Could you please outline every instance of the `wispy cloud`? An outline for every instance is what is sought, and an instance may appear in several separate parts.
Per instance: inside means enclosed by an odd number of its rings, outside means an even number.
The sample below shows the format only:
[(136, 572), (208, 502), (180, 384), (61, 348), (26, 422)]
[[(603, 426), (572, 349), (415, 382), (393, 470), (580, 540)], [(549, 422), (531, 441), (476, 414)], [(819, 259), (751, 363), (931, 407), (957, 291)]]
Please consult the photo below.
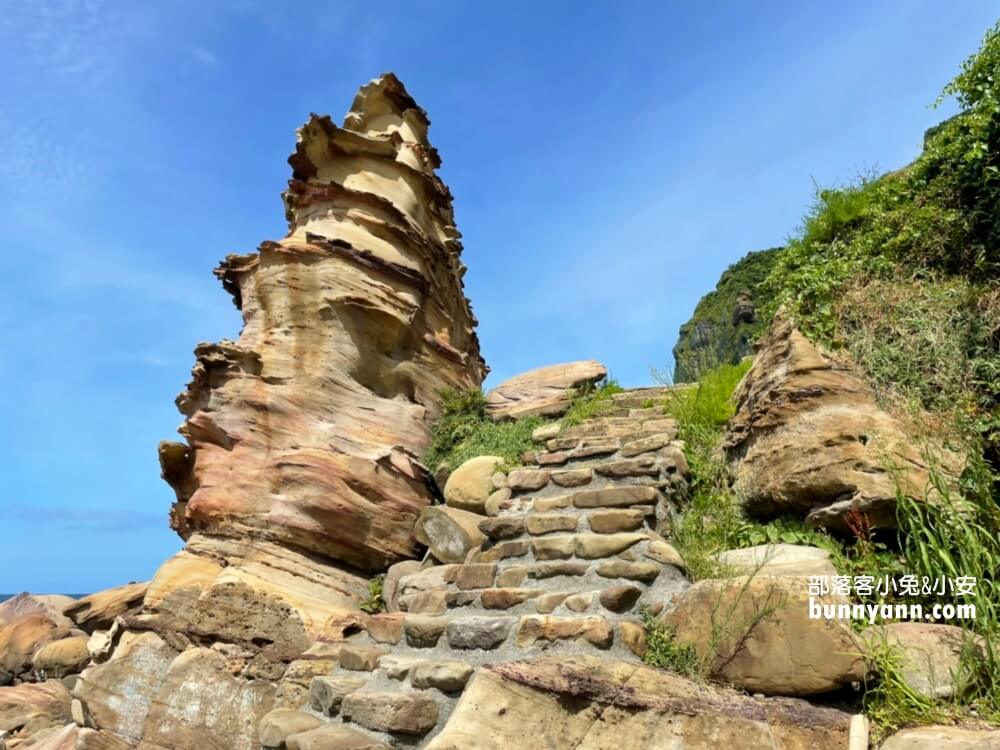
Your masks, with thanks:
[(161, 527), (167, 522), (164, 513), (151, 513), (129, 510), (101, 509), (85, 509), (62, 507), (38, 507), (23, 505), (16, 505), (8, 507), (0, 507), (0, 521), (42, 526), (61, 525), (68, 528), (76, 528), (109, 532)]
[(190, 54), (199, 62), (206, 66), (212, 67), (217, 66), (220, 62), (219, 58), (215, 53), (208, 49), (197, 45), (192, 45), (189, 49)]

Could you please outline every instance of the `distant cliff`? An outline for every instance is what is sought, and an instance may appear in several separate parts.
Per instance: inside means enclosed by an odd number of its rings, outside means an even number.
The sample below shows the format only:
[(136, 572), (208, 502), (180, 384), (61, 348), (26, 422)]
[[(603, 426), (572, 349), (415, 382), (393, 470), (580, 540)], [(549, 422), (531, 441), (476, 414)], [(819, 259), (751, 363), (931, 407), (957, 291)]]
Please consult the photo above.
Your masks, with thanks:
[(690, 320), (680, 327), (678, 340), (673, 349), (675, 361), (674, 382), (694, 382), (703, 373), (722, 364), (735, 363), (751, 353), (753, 339), (760, 331), (764, 322), (756, 312), (762, 301), (757, 298), (758, 288), (771, 270), (780, 254), (782, 247), (767, 250), (751, 252), (723, 272), (715, 289), (704, 296), (699, 302)]

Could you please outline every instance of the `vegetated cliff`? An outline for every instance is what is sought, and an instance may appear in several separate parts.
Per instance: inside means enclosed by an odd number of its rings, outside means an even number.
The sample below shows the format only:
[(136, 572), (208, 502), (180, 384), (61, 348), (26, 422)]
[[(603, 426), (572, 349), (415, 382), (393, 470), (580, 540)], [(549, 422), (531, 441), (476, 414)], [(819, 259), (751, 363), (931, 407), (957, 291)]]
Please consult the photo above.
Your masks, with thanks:
[(673, 349), (675, 364), (673, 379), (675, 383), (697, 381), (700, 375), (723, 364), (735, 364), (752, 353), (752, 341), (759, 335), (766, 322), (757, 310), (761, 305), (760, 286), (770, 272), (781, 252), (781, 247), (767, 250), (751, 252), (725, 270), (715, 288), (700, 300), (690, 320), (681, 326), (677, 343)]

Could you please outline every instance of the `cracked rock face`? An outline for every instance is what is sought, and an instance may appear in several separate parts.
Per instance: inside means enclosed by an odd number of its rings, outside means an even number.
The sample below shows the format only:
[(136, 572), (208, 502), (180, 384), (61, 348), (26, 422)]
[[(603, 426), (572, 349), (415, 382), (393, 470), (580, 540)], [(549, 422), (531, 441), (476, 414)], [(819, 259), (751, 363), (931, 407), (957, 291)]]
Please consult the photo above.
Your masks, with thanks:
[(475, 320), (463, 292), (460, 236), (454, 225), (450, 192), (434, 171), (441, 161), (427, 139), (429, 120), (391, 73), (362, 86), (341, 128), (327, 116), (313, 115), (299, 131), (295, 152), (289, 159), (293, 172), (284, 200), (290, 232), (278, 242), (265, 241), (254, 254), (228, 256), (215, 272), (242, 312), (244, 326), (238, 341), (198, 345), (192, 381), (176, 401), (186, 420), (180, 430), (188, 444), (166, 443), (159, 450), (164, 476), (178, 494), (171, 523), (186, 539), (191, 533), (268, 540), (365, 570), (379, 570), (416, 552), (411, 528), (430, 499), (426, 471), (415, 459), (427, 445), (429, 420), (436, 414), (441, 389), (478, 387), (486, 371), (474, 330)]
[[(921, 440), (907, 433), (902, 423), (878, 406), (870, 388), (847, 368), (809, 340), (785, 318), (779, 316), (759, 345), (754, 362), (735, 394), (738, 413), (729, 421), (725, 446), (736, 491), (753, 515), (768, 517), (801, 513), (810, 525), (845, 531), (853, 511), (863, 514), (872, 527), (894, 527), (897, 490), (921, 501), (931, 488), (930, 469)], [(960, 467), (955, 456), (935, 445), (932, 449), (945, 477), (959, 475)]]

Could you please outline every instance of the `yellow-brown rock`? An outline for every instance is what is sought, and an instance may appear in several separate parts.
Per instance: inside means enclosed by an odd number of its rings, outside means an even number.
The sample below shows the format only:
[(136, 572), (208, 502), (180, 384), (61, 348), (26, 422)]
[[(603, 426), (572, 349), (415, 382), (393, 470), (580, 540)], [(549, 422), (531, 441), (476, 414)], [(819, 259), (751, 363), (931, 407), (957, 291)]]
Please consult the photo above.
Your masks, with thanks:
[(80, 628), (91, 634), (96, 630), (109, 628), (117, 616), (138, 610), (142, 603), (148, 584), (144, 582), (127, 584), (91, 594), (73, 602), (64, 609), (64, 614), (68, 617)]
[(70, 694), (60, 680), (41, 683), (24, 683), (11, 687), (0, 687), (0, 732), (7, 732), (19, 737), (27, 737), (36, 732), (47, 728), (61, 726), (70, 722)]
[(850, 715), (834, 709), (815, 707), (796, 699), (754, 699), (735, 692), (698, 684), (666, 671), (634, 663), (584, 656), (561, 656), (495, 665), (477, 671), (444, 728), (427, 746), (428, 750), (604, 750), (608, 748), (641, 748), (652, 750), (717, 750), (721, 748), (781, 748), (785, 750), (813, 750), (817, 748), (846, 748)]
[(258, 750), (257, 723), (272, 709), (275, 689), (269, 682), (232, 675), (231, 665), (220, 652), (207, 648), (191, 648), (180, 654), (154, 632), (138, 634), (127, 633), (112, 658), (106, 663), (91, 667), (83, 673), (74, 690), (74, 695), (82, 701), (96, 729), (113, 734), (131, 746), (159, 750), (190, 750), (194, 748), (226, 748), (230, 750)]
[(563, 414), (569, 407), (578, 389), (587, 387), (607, 377), (607, 367), (594, 360), (582, 360), (573, 362), (542, 367), (522, 373), (502, 382), (487, 393), (487, 411), (495, 420), (514, 419), (530, 416), (550, 416)]
[(701, 580), (677, 596), (670, 611), (663, 616), (663, 621), (673, 629), (678, 642), (691, 645), (706, 664), (712, 677), (750, 691), (772, 695), (803, 696), (832, 691), (864, 678), (866, 671), (863, 646), (853, 635), (849, 627), (840, 621), (811, 616), (811, 603), (833, 605), (848, 604), (846, 597), (830, 595), (810, 597), (807, 578), (758, 575), (753, 577)]
[(284, 197), (290, 232), (278, 242), (265, 241), (255, 253), (229, 256), (216, 272), (242, 312), (244, 325), (238, 341), (198, 345), (192, 381), (176, 402), (187, 418), (181, 430), (189, 445), (167, 444), (161, 448), (162, 471), (179, 496), (173, 515), (174, 526), (185, 538), (194, 531), (278, 542), (360, 568), (377, 571), (416, 553), (413, 525), (430, 500), (427, 470), (415, 460), (429, 443), (428, 423), (438, 412), (441, 389), (478, 387), (485, 372), (474, 330), (475, 320), (462, 290), (461, 248), (447, 188), (434, 173), (441, 160), (426, 138), (429, 119), (390, 73), (363, 86), (341, 128), (327, 116), (313, 115), (299, 131), (291, 180)]
[[(850, 370), (804, 336), (787, 318), (779, 316), (760, 344), (753, 365), (736, 391), (737, 412), (729, 424), (725, 444), (737, 494), (744, 499), (749, 511), (760, 517), (800, 513), (810, 524), (844, 530), (846, 516), (853, 508), (864, 514), (873, 527), (894, 527), (896, 488), (917, 499), (923, 499), (929, 484), (928, 466), (920, 440), (906, 434), (900, 422), (878, 406), (870, 388)], [(941, 452), (942, 468), (954, 470), (954, 457)]]

